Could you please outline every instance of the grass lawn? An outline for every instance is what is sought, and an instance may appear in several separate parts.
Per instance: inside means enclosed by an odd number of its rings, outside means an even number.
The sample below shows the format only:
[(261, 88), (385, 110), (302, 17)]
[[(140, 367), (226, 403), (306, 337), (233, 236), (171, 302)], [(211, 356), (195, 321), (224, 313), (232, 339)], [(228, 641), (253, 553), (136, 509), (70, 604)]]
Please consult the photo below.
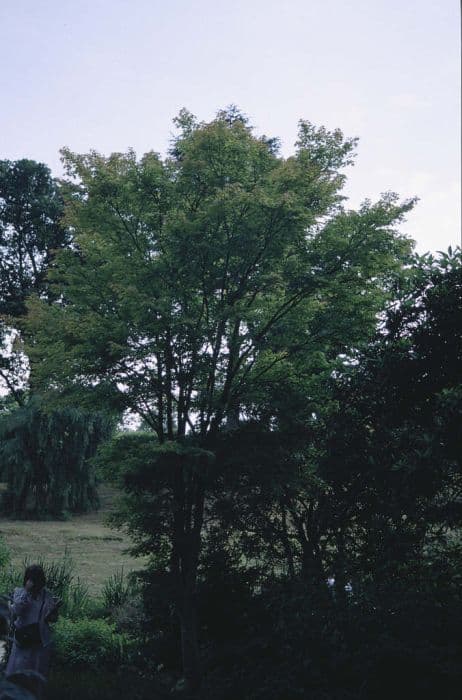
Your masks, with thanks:
[(10, 550), (13, 564), (21, 567), (26, 558), (32, 563), (34, 559), (55, 560), (63, 559), (66, 552), (75, 564), (75, 575), (80, 577), (89, 586), (92, 593), (98, 593), (109, 576), (123, 567), (125, 572), (141, 568), (144, 564), (143, 560), (130, 557), (125, 551), (130, 545), (130, 539), (123, 533), (109, 528), (104, 521), (111, 510), (116, 494), (114, 489), (104, 485), (100, 487), (101, 509), (97, 512), (76, 516), (68, 521), (25, 521), (0, 518), (0, 533)]

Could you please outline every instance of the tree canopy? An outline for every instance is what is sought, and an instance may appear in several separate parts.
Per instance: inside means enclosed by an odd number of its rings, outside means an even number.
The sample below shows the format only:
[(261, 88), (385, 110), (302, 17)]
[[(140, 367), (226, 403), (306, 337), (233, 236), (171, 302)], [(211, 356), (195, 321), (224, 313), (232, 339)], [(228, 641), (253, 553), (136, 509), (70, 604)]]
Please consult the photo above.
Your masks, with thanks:
[[(31, 300), (28, 327), (35, 337), (28, 350), (41, 381), (71, 392), (88, 386), (102, 401), (137, 412), (156, 433), (161, 443), (190, 433), (203, 441), (209, 433), (216, 433), (234, 406), (241, 404), (248, 387), (291, 352), (320, 335), (328, 336), (334, 354), (356, 341), (353, 321), (362, 326), (366, 316), (371, 328), (393, 275), (399, 271), (410, 250), (410, 242), (393, 230), (413, 203), (398, 203), (395, 195), (386, 195), (376, 204), (365, 203), (359, 212), (343, 211), (340, 191), (345, 179), (342, 169), (351, 162), (354, 141), (301, 121), (295, 156), (285, 159), (278, 156), (269, 140), (256, 137), (244, 119), (233, 111), (221, 113), (210, 124), (197, 124), (191, 115), (182, 113), (178, 121), (181, 129), (166, 160), (151, 152), (138, 161), (133, 152), (103, 157), (95, 153), (81, 156), (64, 151), (64, 161), (76, 184), (69, 187), (66, 220), (75, 235), (75, 245), (59, 253), (50, 276), (58, 303), (49, 305), (39, 299)], [(301, 318), (305, 328), (302, 337), (295, 326)], [(348, 304), (349, 323), (341, 307), (342, 303)], [(276, 333), (284, 337), (277, 348)], [(349, 330), (352, 337), (339, 338)]]
[(286, 159), (279, 154), (277, 140), (257, 136), (243, 115), (234, 108), (220, 112), (210, 123), (199, 122), (184, 110), (176, 120), (178, 131), (166, 159), (151, 151), (138, 160), (134, 152), (106, 157), (94, 152), (84, 155), (62, 152), (68, 176), (65, 188), (65, 221), (74, 241), (55, 255), (49, 276), (52, 304), (36, 295), (28, 302), (27, 349), (34, 376), (49, 402), (71, 402), (137, 414), (149, 432), (144, 436), (121, 437), (102, 454), (110, 470), (124, 460), (133, 465), (122, 479), (130, 499), (124, 516), (143, 551), (164, 555), (157, 561), (171, 576), (176, 608), (180, 618), (184, 671), (191, 688), (198, 684), (199, 674), (196, 610), (197, 575), (214, 483), (213, 455), (223, 434), (254, 416), (269, 428), (282, 427), (294, 410), (301, 426), (325, 399), (320, 380), (334, 371), (343, 357), (365, 344), (374, 331), (377, 318), (410, 260), (411, 242), (395, 229), (415, 202), (399, 202), (395, 194), (385, 194), (376, 204), (366, 201), (358, 211), (345, 210), (341, 192), (345, 179), (344, 169), (352, 164), (356, 141), (301, 120), (294, 154)]

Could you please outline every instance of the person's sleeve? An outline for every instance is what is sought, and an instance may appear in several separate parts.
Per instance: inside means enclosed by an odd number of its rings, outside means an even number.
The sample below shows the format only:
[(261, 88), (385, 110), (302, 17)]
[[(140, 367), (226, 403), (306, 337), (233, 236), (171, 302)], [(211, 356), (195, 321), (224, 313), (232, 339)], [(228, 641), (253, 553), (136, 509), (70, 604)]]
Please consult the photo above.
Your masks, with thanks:
[(13, 597), (12, 611), (15, 616), (22, 616), (28, 609), (32, 602), (32, 598), (30, 594), (23, 588), (16, 588), (14, 592)]

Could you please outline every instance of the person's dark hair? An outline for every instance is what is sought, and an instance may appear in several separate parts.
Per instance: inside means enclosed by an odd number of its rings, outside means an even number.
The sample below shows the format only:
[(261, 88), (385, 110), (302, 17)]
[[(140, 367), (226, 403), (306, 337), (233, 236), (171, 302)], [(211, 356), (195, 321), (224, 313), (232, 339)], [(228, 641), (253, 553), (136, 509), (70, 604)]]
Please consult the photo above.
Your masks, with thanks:
[(46, 584), (46, 579), (44, 571), (42, 566), (35, 564), (27, 567), (25, 571), (24, 577), (23, 586), (25, 586), (27, 580), (32, 580), (34, 587), (35, 591), (41, 591)]

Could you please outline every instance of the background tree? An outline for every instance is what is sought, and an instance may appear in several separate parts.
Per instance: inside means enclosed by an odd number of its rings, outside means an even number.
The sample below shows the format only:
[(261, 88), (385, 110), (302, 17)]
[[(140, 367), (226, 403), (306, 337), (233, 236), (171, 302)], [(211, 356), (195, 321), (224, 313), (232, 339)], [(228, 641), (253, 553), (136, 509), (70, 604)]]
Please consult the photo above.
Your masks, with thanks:
[(386, 577), (383, 567), (394, 567), (424, 557), (426, 547), (460, 527), (462, 483), (461, 464), (462, 446), (457, 428), (462, 410), (462, 388), (458, 368), (462, 359), (462, 272), (460, 251), (435, 258), (429, 257), (418, 261), (411, 285), (403, 288), (387, 315), (380, 333), (364, 354), (359, 356), (357, 365), (344, 372), (337, 385), (337, 399), (341, 408), (330, 417), (321, 472), (343, 495), (344, 506), (343, 529), (353, 551), (361, 554), (360, 577), (364, 582), (366, 569), (375, 577)]
[[(222, 437), (214, 452), (222, 468), (215, 487), (202, 561), (200, 592), (208, 666), (220, 669), (221, 675), (212, 675), (210, 697), (220, 688), (223, 697), (231, 697), (240, 682), (249, 698), (311, 697), (434, 697), (436, 693), (455, 699), (460, 679), (460, 628), (462, 605), (460, 593), (461, 537), (461, 447), (459, 429), (462, 407), (460, 377), (462, 342), (462, 272), (460, 252), (445, 254), (417, 259), (401, 280), (373, 338), (321, 380), (316, 394), (314, 381), (306, 399), (320, 398), (314, 419), (299, 406), (296, 412), (271, 413), (272, 428), (254, 418)], [(291, 400), (290, 391), (279, 395), (279, 406), (298, 407)], [(245, 620), (240, 626), (226, 618), (221, 590), (234, 619)], [(272, 407), (267, 398), (263, 404), (265, 417)], [(336, 579), (330, 590), (326, 584), (328, 574)]]
[[(262, 387), (255, 397), (255, 419), (222, 439), (223, 484), (216, 514), (222, 530), (231, 527), (230, 539), (241, 533), (243, 550), (267, 552), (272, 565), (320, 584), (334, 573), (340, 590), (355, 576), (352, 553), (360, 550), (375, 561), (362, 562), (356, 576), (364, 582), (366, 569), (380, 576), (381, 562), (391, 566), (420, 554), (429, 537), (458, 524), (460, 501), (460, 440), (456, 426), (460, 416), (460, 384), (457, 370), (461, 357), (461, 324), (460, 253), (420, 260), (403, 279), (378, 335), (346, 358), (344, 353), (328, 362), (325, 353), (322, 358), (326, 372), (311, 373), (311, 381), (297, 385), (287, 363), (282, 377), (272, 375), (273, 385)], [(303, 377), (302, 362), (319, 361), (319, 354), (297, 357), (299, 382)], [(263, 411), (264, 423), (258, 422), (258, 406)]]
[[(63, 158), (76, 186), (69, 186), (66, 220), (75, 234), (75, 247), (59, 252), (51, 275), (56, 303), (50, 305), (37, 298), (31, 302), (27, 328), (31, 338), (28, 348), (35, 374), (43, 389), (60, 390), (61, 399), (95, 403), (135, 412), (153, 432), (149, 449), (154, 450), (135, 488), (155, 503), (170, 503), (171, 529), (166, 544), (166, 556), (181, 625), (184, 669), (190, 687), (198, 685), (199, 671), (195, 602), (203, 526), (207, 511), (209, 460), (205, 458), (223, 429), (234, 422), (263, 377), (325, 332), (333, 349), (345, 346), (333, 336), (348, 325), (337, 314), (337, 329), (321, 326), (340, 297), (346, 300), (351, 279), (361, 279), (362, 291), (355, 287), (355, 304), (372, 317), (382, 294), (381, 280), (399, 269), (409, 252), (411, 244), (392, 229), (413, 203), (398, 204), (394, 196), (387, 196), (374, 206), (367, 202), (358, 213), (343, 212), (340, 193), (345, 177), (340, 171), (350, 163), (355, 142), (344, 138), (340, 131), (329, 132), (301, 121), (295, 156), (285, 159), (278, 155), (275, 141), (256, 137), (242, 115), (232, 108), (209, 123), (197, 123), (190, 113), (182, 112), (177, 120), (180, 131), (166, 160), (151, 152), (137, 162), (135, 153), (79, 156), (66, 151)], [(154, 535), (133, 510), (126, 514), (130, 527), (149, 543)], [(167, 482), (154, 473), (167, 461)], [(190, 464), (184, 450), (192, 450)]]
[[(222, 496), (226, 518), (236, 517), (244, 540), (251, 551), (267, 552), (269, 567), (302, 573), (308, 585), (323, 585), (332, 570), (331, 554), (336, 548), (336, 528), (331, 518), (339, 507), (331, 487), (319, 477), (319, 463), (326, 435), (325, 419), (337, 410), (339, 404), (333, 388), (332, 378), (344, 373), (346, 364), (351, 363), (375, 336), (379, 315), (396, 296), (397, 285), (402, 285), (412, 274), (411, 269), (390, 256), (390, 232), (380, 226), (396, 205), (395, 197), (389, 194), (375, 207), (366, 202), (360, 212), (340, 212), (316, 242), (317, 270), (344, 257), (337, 273), (323, 281), (323, 288), (316, 301), (309, 299), (267, 336), (260, 362), (265, 371), (251, 376), (241, 405), (242, 429), (233, 435), (225, 435), (219, 448), (226, 469), (223, 473)], [(249, 522), (244, 517), (246, 497), (251, 499), (248, 504)], [(263, 540), (258, 540), (257, 531), (265, 532)], [(373, 253), (369, 246), (376, 246), (381, 254)], [(219, 516), (221, 529), (225, 522)], [(327, 538), (326, 526), (331, 532)]]
[(71, 408), (48, 412), (38, 405), (38, 401), (35, 397), (24, 406), (3, 417), (0, 423), (0, 459), (8, 487), (2, 498), (3, 510), (14, 515), (33, 517), (48, 515), (60, 516), (72, 512), (85, 512), (99, 506), (96, 472), (91, 460), (100, 442), (109, 436), (113, 427), (111, 421), (103, 415), (94, 412), (90, 414)]
[(87, 415), (75, 409), (47, 414), (46, 408), (37, 396), (27, 356), (24, 350), (24, 327), (20, 333), (21, 322), (27, 312), (26, 300), (33, 292), (48, 304), (54, 300), (46, 274), (58, 250), (71, 245), (71, 231), (62, 222), (64, 205), (61, 188), (46, 165), (25, 159), (17, 161), (0, 161), (0, 387), (6, 394), (0, 419), (0, 465), (3, 477), (8, 483), (8, 491), (3, 500), (5, 509), (18, 515), (60, 514), (64, 511), (82, 511), (96, 505), (95, 474), (88, 461), (100, 439), (108, 433), (108, 420), (99, 415)]
[(17, 161), (0, 160), (0, 340), (1, 344), (0, 361), (0, 379), (5, 387), (20, 405), (24, 402), (24, 392), (27, 382), (28, 367), (23, 354), (21, 341), (13, 318), (22, 316), (26, 313), (25, 300), (33, 291), (43, 297), (49, 293), (46, 274), (56, 249), (69, 244), (69, 231), (62, 226), (63, 201), (59, 187), (46, 165), (30, 160), (24, 159)]
[(70, 240), (69, 231), (62, 226), (63, 200), (58, 183), (51, 176), (50, 170), (45, 164), (24, 159), (17, 161), (0, 161), (0, 244), (2, 253), (0, 265), (0, 285), (1, 311), (16, 317), (25, 313), (25, 299), (34, 291), (44, 295), (47, 288), (46, 273), (57, 249), (67, 245)]

